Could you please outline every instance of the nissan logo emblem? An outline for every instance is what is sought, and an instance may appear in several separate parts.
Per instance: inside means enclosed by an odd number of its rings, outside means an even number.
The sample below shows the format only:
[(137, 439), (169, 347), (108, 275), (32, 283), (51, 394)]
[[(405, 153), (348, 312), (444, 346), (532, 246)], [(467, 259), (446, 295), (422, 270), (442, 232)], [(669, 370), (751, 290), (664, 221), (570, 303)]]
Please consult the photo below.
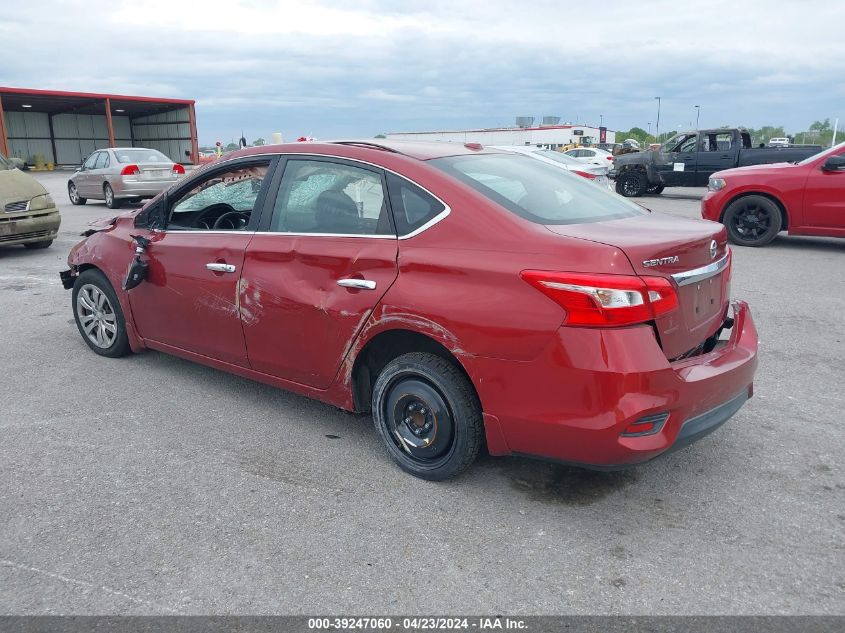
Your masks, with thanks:
[(710, 246), (709, 249), (711, 259), (715, 258), (718, 248), (717, 242), (715, 240), (711, 240)]

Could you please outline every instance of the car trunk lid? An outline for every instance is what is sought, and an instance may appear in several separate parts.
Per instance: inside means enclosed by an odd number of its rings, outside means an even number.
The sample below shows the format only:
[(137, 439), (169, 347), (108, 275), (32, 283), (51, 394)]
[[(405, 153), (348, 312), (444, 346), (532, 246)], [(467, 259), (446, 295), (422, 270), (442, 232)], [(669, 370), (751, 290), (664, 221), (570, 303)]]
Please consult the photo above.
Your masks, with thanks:
[(547, 225), (548, 229), (555, 233), (614, 246), (622, 250), (628, 258), (634, 271), (641, 276), (663, 277), (671, 280), (676, 289), (679, 303), (678, 309), (658, 318), (654, 324), (666, 357), (672, 359), (693, 350), (716, 332), (723, 323), (729, 299), (730, 260), (724, 226), (715, 223), (674, 217), (656, 213), (610, 221), (569, 225)]

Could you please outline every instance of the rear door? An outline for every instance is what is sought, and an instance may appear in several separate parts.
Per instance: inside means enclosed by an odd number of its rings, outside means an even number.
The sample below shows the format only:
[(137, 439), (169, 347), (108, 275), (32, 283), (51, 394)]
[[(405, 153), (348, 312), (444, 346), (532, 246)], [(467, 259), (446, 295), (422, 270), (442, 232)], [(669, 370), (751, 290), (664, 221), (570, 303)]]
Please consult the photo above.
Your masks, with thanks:
[(350, 347), (377, 303), (397, 277), (398, 243), (391, 216), (383, 172), (368, 165), (339, 159), (294, 156), (286, 159), (271, 213), (246, 250), (239, 299), (250, 367), (261, 372), (323, 390), (331, 384)]
[(696, 171), (696, 186), (706, 186), (710, 176), (717, 171), (728, 169), (736, 166), (739, 148), (735, 141), (735, 132), (709, 132), (701, 134), (700, 151), (698, 155)]
[(110, 159), (108, 151), (98, 151), (95, 166), (88, 174), (88, 186), (91, 191), (92, 196), (104, 197), (103, 186), (109, 169)]
[(697, 145), (698, 134), (691, 133), (684, 135), (680, 135), (674, 143), (666, 151), (660, 150), (654, 165), (666, 186), (690, 186), (695, 184), (697, 160), (698, 156)]

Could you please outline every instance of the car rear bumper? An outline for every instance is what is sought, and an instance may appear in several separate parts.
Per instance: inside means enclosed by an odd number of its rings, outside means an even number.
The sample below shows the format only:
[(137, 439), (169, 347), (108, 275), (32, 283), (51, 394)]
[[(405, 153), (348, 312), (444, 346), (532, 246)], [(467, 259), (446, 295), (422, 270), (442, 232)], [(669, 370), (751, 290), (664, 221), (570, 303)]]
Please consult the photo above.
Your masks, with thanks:
[(54, 240), (57, 236), (61, 218), (57, 208), (53, 207), (34, 212), (30, 212), (26, 215), (9, 216), (5, 213), (0, 218), (0, 246), (31, 243)]
[(154, 197), (178, 181), (174, 178), (169, 178), (165, 180), (135, 180), (119, 178), (114, 181), (110, 181), (116, 198), (149, 197)]
[[(555, 343), (531, 363), (475, 358), (468, 370), (475, 379), (484, 410), (491, 451), (496, 454), (523, 454), (600, 469), (622, 469), (649, 460), (665, 452), (686, 446), (711, 432), (732, 417), (753, 393), (753, 379), (757, 364), (757, 333), (747, 304), (736, 301), (730, 337), (710, 352), (672, 364), (666, 359), (649, 326), (612, 329), (561, 328)], [(651, 426), (630, 427), (635, 421), (654, 420)]]

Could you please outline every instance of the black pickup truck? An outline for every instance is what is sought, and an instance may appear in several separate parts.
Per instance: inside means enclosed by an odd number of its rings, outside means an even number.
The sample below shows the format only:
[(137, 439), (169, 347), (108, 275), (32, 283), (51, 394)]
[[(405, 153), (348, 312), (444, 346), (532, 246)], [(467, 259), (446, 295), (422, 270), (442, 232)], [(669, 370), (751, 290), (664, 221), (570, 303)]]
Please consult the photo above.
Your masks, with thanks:
[(677, 134), (655, 149), (620, 155), (613, 160), (617, 193), (627, 197), (641, 196), (646, 193), (660, 194), (666, 186), (706, 186), (710, 175), (718, 171), (740, 166), (799, 161), (821, 151), (821, 146), (810, 145), (764, 148), (752, 148), (750, 134), (741, 128), (727, 129), (690, 131)]

